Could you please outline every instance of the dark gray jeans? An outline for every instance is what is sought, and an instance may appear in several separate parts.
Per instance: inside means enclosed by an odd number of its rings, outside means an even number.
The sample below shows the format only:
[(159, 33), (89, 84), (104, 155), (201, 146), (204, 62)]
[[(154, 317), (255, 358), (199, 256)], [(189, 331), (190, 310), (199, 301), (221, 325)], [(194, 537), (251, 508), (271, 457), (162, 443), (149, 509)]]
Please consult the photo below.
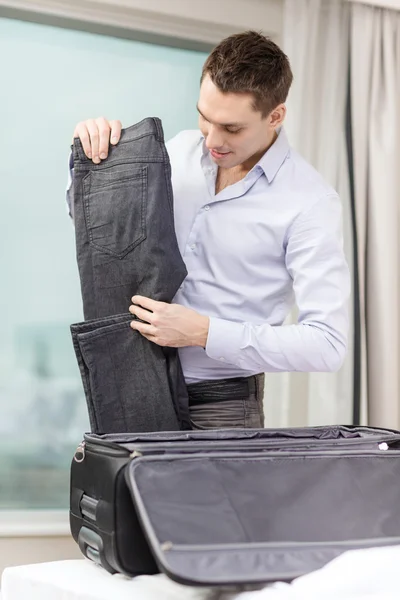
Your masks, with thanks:
[(124, 130), (117, 146), (110, 146), (108, 158), (96, 165), (85, 156), (81, 142), (77, 137), (72, 145), (74, 164), (74, 217), (76, 236), (76, 249), (85, 321), (71, 326), (71, 332), (85, 392), (92, 432), (99, 433), (173, 430), (190, 428), (187, 391), (177, 350), (157, 346), (129, 327), (132, 316), (128, 311), (132, 296), (138, 294), (170, 303), (188, 272), (179, 251), (174, 229), (171, 172), (160, 119), (148, 118)]
[(265, 374), (259, 374), (248, 378), (240, 378), (212, 381), (206, 381), (188, 385), (190, 412), (190, 416), (193, 429), (255, 428), (264, 428), (264, 416), (263, 403)]

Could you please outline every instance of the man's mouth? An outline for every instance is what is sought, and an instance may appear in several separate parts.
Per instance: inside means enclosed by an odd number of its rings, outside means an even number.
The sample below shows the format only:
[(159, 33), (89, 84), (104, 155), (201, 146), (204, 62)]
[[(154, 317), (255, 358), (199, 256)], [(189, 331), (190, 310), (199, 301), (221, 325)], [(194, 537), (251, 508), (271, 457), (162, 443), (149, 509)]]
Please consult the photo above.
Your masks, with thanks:
[(213, 149), (209, 151), (214, 158), (220, 159), (225, 157), (231, 153), (230, 151), (226, 152), (219, 152)]

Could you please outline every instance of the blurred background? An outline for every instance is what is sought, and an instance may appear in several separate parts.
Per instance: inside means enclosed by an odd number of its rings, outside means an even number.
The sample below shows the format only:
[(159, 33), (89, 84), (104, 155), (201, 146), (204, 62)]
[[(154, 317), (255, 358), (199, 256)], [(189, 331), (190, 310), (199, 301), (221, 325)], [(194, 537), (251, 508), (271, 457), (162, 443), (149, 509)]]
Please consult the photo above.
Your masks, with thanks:
[[(343, 423), (400, 428), (399, 217), (400, 128), (399, 123), (400, 73), (400, 0), (201, 0), (0, 0), (0, 106), (1, 128), (0, 161), (0, 316), (0, 571), (8, 565), (81, 556), (69, 536), (68, 517), (69, 465), (75, 449), (88, 427), (85, 399), (69, 333), (69, 324), (83, 320), (73, 229), (65, 203), (69, 151), (76, 122), (92, 117), (119, 119), (125, 128), (147, 116), (160, 116), (167, 140), (181, 130), (197, 127), (196, 105), (201, 68), (209, 51), (223, 38), (235, 32), (254, 29), (268, 35), (288, 53), (295, 77), (288, 103), (287, 130), (291, 144), (307, 158), (340, 193), (343, 205), (344, 243), (353, 278), (350, 344), (347, 358), (339, 373), (267, 374), (265, 396), (266, 427), (277, 427)], [(296, 310), (286, 322), (296, 321)]]

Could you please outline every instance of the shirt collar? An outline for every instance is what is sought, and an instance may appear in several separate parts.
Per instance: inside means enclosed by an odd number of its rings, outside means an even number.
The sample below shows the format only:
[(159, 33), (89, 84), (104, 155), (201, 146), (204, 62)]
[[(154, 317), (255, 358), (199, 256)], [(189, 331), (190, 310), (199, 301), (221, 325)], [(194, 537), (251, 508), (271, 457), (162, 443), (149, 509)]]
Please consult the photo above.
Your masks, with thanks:
[(278, 131), (278, 137), (272, 145), (261, 158), (257, 164), (261, 166), (267, 178), (269, 183), (271, 183), (275, 177), (290, 151), (290, 147), (288, 141), (284, 128), (282, 126)]
[[(271, 183), (275, 177), (290, 151), (290, 148), (286, 133), (283, 127), (277, 130), (278, 136), (276, 140), (254, 167), (255, 170), (259, 166), (261, 167), (267, 178), (269, 183)], [(203, 155), (207, 155), (209, 153), (206, 147), (204, 137), (202, 134), (199, 141), (202, 145), (202, 151)]]

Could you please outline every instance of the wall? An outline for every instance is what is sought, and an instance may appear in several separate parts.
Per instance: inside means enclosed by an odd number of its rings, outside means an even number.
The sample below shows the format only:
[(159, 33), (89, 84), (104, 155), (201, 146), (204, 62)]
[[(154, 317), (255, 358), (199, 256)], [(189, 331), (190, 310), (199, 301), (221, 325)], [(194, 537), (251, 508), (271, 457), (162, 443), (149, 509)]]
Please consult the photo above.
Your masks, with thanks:
[(362, 4), (366, 4), (382, 8), (387, 8), (391, 9), (400, 10), (400, 0), (348, 0), (354, 3)]
[(200, 2), (183, 0), (99, 0), (95, 2), (88, 0), (0, 0), (0, 15), (39, 21), (45, 23), (78, 28), (136, 39), (194, 49), (207, 50), (223, 38), (233, 32), (248, 29), (262, 30), (276, 40), (279, 38), (282, 27), (282, 0), (204, 0)]
[(70, 536), (56, 536), (54, 537), (22, 537), (0, 538), (0, 577), (5, 567), (45, 562), (49, 562), (57, 560), (77, 559), (82, 558), (82, 556), (77, 545)]

